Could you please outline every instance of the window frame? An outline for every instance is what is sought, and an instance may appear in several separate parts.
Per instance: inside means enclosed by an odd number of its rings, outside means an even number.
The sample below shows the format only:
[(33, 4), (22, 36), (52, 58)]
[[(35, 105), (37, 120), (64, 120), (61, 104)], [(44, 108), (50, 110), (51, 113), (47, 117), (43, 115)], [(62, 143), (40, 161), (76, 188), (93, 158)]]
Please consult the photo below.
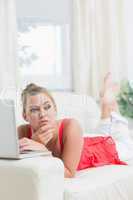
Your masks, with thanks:
[[(72, 80), (71, 61), (71, 55), (70, 36), (70, 24), (62, 24), (46, 23), (44, 19), (42, 18), (36, 17), (22, 17), (24, 18), (19, 18), (17, 21), (18, 25), (23, 23), (25, 24), (40, 23), (46, 25), (57, 25), (61, 26), (61, 33), (62, 39), (61, 37), (62, 45), (62, 73), (61, 75), (55, 74), (51, 76), (52, 75), (37, 75), (27, 74), (23, 75), (20, 71), (19, 74), (21, 81), (21, 85), (24, 86), (32, 82), (33, 82), (46, 87), (51, 90), (60, 90), (71, 91), (72, 89)], [(19, 32), (19, 28), (18, 26), (18, 30)]]

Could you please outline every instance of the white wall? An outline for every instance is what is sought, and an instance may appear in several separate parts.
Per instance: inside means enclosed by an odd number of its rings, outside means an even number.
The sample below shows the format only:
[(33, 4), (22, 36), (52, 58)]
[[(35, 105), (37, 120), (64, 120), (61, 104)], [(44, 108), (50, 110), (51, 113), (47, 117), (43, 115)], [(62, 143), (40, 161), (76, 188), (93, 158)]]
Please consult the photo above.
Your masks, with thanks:
[(33, 17), (37, 16), (41, 18), (42, 17), (47, 21), (45, 22), (62, 23), (67, 23), (69, 24), (71, 20), (71, 6), (72, 0), (16, 0), (17, 6), (17, 17)]

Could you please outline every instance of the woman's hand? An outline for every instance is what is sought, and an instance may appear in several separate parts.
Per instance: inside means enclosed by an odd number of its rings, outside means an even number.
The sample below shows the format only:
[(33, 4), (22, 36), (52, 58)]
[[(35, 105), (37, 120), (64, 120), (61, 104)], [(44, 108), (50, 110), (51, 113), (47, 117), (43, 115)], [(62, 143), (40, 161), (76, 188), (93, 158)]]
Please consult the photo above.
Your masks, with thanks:
[(42, 144), (33, 140), (29, 139), (25, 137), (19, 140), (19, 144), (20, 152), (22, 152), (28, 150), (44, 151), (47, 151), (47, 148)]
[(54, 137), (54, 133), (55, 135), (58, 131), (58, 129), (56, 121), (54, 121), (50, 119), (47, 118), (47, 120), (45, 119), (46, 120), (41, 120), (40, 123), (40, 128), (34, 133), (33, 134), (32, 139), (36, 141), (40, 142), (45, 145), (47, 145), (50, 140)]

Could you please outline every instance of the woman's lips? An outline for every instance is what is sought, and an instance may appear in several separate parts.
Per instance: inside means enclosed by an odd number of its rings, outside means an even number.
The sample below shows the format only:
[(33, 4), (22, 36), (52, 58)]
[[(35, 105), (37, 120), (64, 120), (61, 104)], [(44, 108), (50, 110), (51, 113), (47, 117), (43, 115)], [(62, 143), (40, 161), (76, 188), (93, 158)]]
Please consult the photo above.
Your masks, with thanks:
[(48, 123), (48, 119), (41, 119), (39, 122), (40, 125), (44, 124), (42, 125), (44, 125)]

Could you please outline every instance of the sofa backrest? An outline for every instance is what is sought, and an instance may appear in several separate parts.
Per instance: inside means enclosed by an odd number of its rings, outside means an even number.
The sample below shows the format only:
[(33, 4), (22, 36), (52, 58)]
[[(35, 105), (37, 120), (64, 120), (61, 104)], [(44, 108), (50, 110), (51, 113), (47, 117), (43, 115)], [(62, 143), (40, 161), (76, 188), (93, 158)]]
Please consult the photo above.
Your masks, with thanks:
[(96, 128), (97, 125), (99, 121), (100, 115), (99, 107), (98, 106), (93, 98), (89, 96), (85, 95), (81, 95), (73, 93), (63, 92), (54, 92), (53, 95), (57, 105), (57, 109), (58, 113), (57, 118), (62, 118), (69, 117), (77, 119), (80, 123), (82, 127), (84, 132), (92, 132), (94, 128)]
[[(70, 117), (70, 118), (74, 118), (78, 120), (82, 127), (84, 132), (91, 133), (95, 127), (96, 127), (99, 120), (100, 114), (99, 108), (98, 106), (92, 97), (85, 95), (79, 95), (74, 93), (66, 92), (52, 92), (52, 94), (54, 98), (57, 105), (57, 117), (58, 119)], [(17, 125), (19, 125), (25, 123), (22, 117), (22, 108), (20, 104), (18, 104), (17, 109), (16, 115), (17, 117)]]

